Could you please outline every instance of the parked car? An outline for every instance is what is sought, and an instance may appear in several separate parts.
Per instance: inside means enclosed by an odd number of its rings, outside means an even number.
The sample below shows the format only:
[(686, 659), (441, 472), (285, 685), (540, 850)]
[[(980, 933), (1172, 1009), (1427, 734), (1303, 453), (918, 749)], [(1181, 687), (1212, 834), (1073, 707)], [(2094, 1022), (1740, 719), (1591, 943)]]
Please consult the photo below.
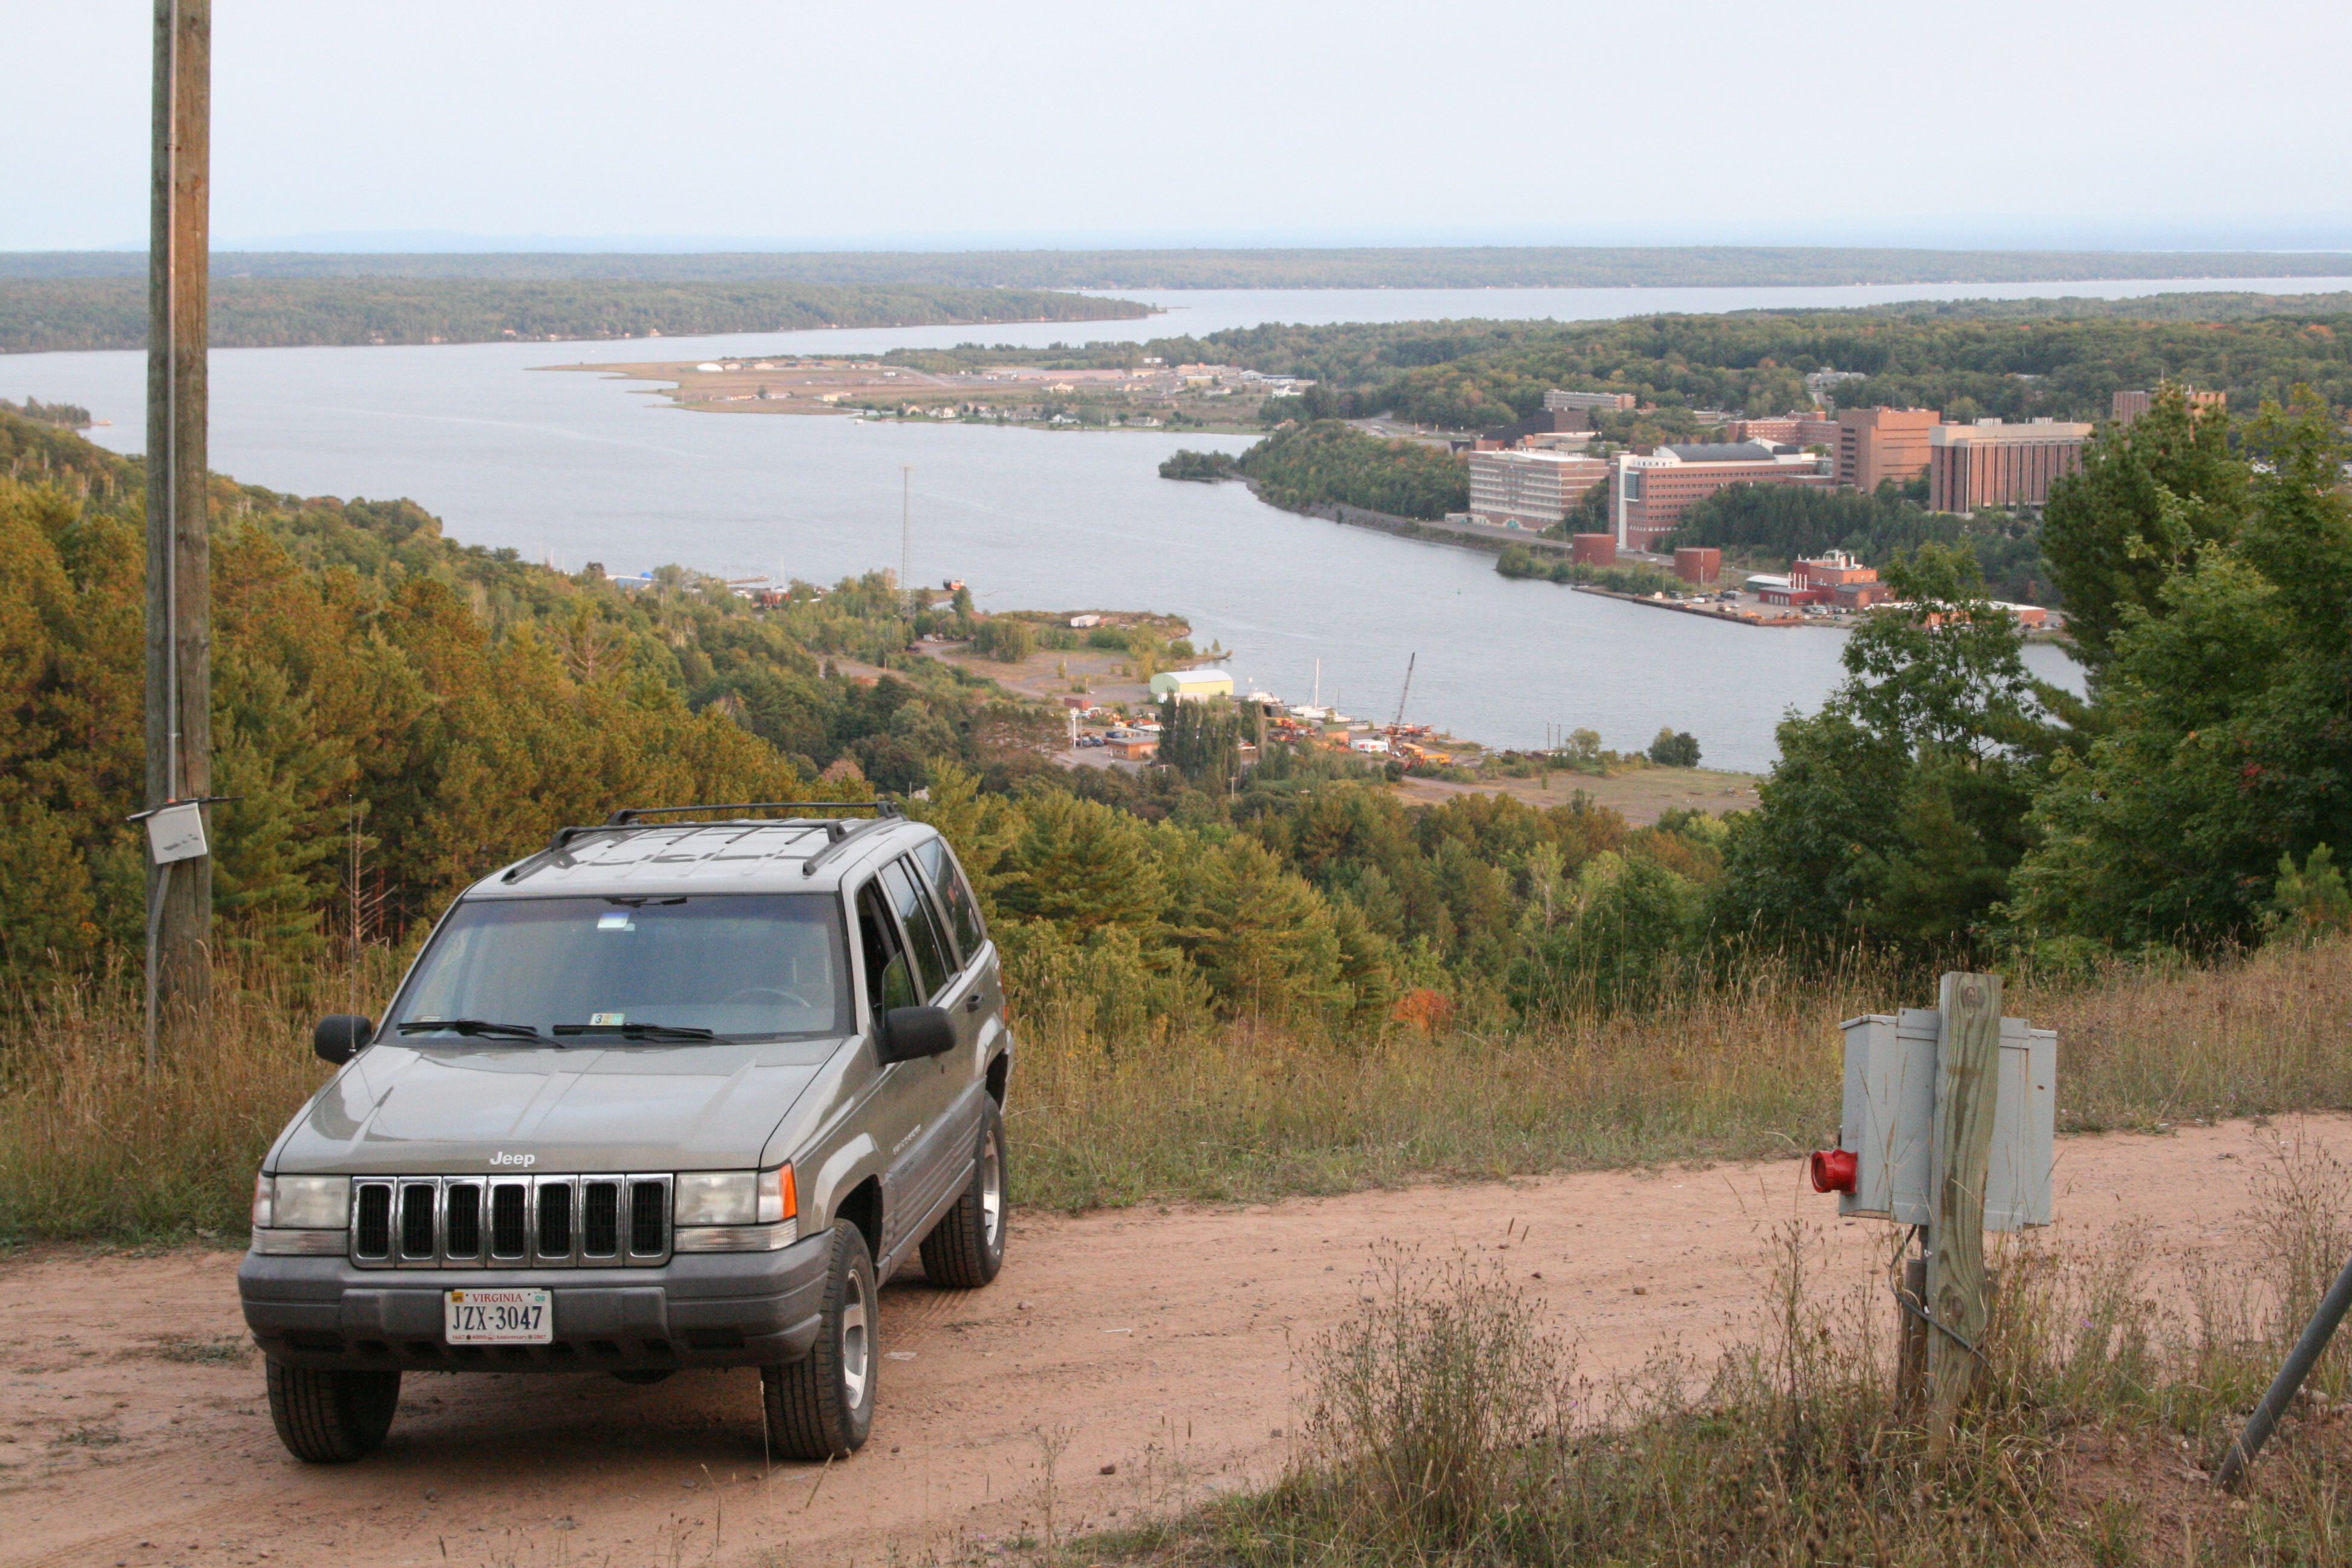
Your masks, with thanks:
[(287, 1448), (305, 1461), (352, 1461), (378, 1447), (391, 1426), (404, 1372), (607, 1372), (627, 1383), (653, 1383), (686, 1366), (758, 1369), (770, 1449), (806, 1460), (849, 1455), (869, 1435), (879, 1371), (877, 1289), (916, 1256), (932, 1284), (971, 1289), (995, 1279), (1006, 1249), (1004, 1104), (1013, 1052), (995, 948), (949, 844), (889, 805), (795, 806), (780, 821), (762, 806), (621, 811), (602, 826), (562, 829), (547, 847), (477, 882), (447, 910), (379, 1021), (338, 1016), (318, 1025), (313, 1048), (340, 1069), (271, 1144), (257, 1181), (251, 1247), (237, 1274), (246, 1320), (265, 1357), (271, 1416)]

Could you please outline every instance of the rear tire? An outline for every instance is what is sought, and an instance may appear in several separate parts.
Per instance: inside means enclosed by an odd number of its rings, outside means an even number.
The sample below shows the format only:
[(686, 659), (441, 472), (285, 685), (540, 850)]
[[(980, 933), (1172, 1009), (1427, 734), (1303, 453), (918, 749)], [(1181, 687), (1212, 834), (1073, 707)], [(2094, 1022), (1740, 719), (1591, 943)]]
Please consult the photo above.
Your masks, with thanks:
[(922, 1241), (919, 1253), (926, 1276), (936, 1286), (966, 1290), (989, 1284), (1002, 1268), (1006, 1243), (1006, 1163), (1003, 1117), (991, 1101), (986, 1110), (979, 1140), (975, 1169), (966, 1190)]
[(373, 1452), (383, 1443), (395, 1415), (401, 1379), (400, 1371), (329, 1370), (292, 1367), (273, 1359), (267, 1362), (267, 1385), (273, 1423), (285, 1447), (298, 1458), (310, 1463), (350, 1463)]
[(761, 1368), (763, 1415), (772, 1448), (781, 1457), (814, 1462), (846, 1457), (866, 1441), (872, 1424), (879, 1356), (877, 1349), (878, 1305), (874, 1266), (861, 1231), (846, 1221), (835, 1224), (829, 1234), (829, 1259), (818, 1337), (809, 1354), (798, 1362)]

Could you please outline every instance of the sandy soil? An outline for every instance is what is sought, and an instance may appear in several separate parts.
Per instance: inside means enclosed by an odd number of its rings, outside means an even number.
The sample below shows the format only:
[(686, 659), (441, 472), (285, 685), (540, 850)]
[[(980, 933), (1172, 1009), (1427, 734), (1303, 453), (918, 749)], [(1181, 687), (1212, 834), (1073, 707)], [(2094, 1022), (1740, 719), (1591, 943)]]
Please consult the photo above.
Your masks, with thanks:
[[(1867, 1288), (1893, 1237), (1883, 1223), (1836, 1221), (1791, 1161), (1372, 1193), (1255, 1207), (1019, 1216), (1006, 1272), (986, 1291), (935, 1291), (913, 1273), (885, 1289), (881, 1405), (872, 1442), (845, 1465), (764, 1467), (751, 1374), (688, 1373), (641, 1389), (592, 1374), (478, 1378), (411, 1374), (387, 1447), (358, 1467), (310, 1468), (285, 1457), (269, 1428), (258, 1365), (243, 1351), (231, 1253), (188, 1251), (137, 1258), (37, 1249), (0, 1263), (8, 1311), (0, 1332), (0, 1562), (12, 1564), (475, 1563), (865, 1563), (985, 1551), (1048, 1528), (1066, 1534), (1271, 1477), (1297, 1415), (1297, 1352), (1358, 1306), (1371, 1247), (1399, 1240), (1435, 1257), (1469, 1247), (1508, 1269), (1580, 1343), (1587, 1373), (1623, 1370), (1671, 1341), (1702, 1352), (1749, 1330), (1765, 1303), (1760, 1259), (1776, 1227), (1792, 1217), (1816, 1223), (1824, 1292)], [(2061, 1143), (2057, 1240), (2096, 1247), (2134, 1225), (2161, 1281), (2192, 1256), (2232, 1259), (2251, 1243), (2247, 1184), (2274, 1134), (2241, 1123)], [(2305, 1131), (2341, 1155), (2352, 1155), (2352, 1118), (2312, 1119)]]
[(1710, 770), (1654, 767), (1630, 771), (1604, 778), (1570, 772), (1553, 773), (1546, 786), (1536, 778), (1499, 778), (1472, 785), (1433, 779), (1407, 778), (1396, 786), (1406, 801), (1434, 804), (1465, 794), (1506, 794), (1540, 809), (1565, 805), (1580, 788), (1599, 805), (1617, 810), (1636, 826), (1652, 825), (1666, 808), (1695, 809), (1717, 816), (1754, 806), (1757, 801), (1755, 775)]

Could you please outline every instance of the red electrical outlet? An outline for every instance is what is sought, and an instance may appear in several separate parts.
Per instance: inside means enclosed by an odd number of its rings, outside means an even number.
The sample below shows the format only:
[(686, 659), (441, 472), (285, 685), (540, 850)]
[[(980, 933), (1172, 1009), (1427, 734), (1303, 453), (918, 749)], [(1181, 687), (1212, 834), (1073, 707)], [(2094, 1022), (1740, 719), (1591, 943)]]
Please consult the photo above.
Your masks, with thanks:
[(1811, 1153), (1809, 1166), (1811, 1184), (1816, 1193), (1853, 1194), (1855, 1191), (1858, 1169), (1857, 1158), (1854, 1152), (1842, 1149)]

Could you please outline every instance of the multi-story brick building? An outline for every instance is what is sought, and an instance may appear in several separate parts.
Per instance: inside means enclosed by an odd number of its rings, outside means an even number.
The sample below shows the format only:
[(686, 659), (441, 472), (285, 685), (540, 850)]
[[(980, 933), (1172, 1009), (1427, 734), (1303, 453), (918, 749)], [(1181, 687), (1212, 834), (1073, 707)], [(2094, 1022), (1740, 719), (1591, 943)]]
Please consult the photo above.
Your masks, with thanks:
[(1482, 522), (1540, 531), (1560, 524), (1588, 491), (1609, 475), (1607, 461), (1565, 451), (1507, 449), (1468, 453), (1470, 513)]
[(1811, 416), (1801, 415), (1730, 421), (1725, 427), (1725, 440), (1735, 443), (1751, 442), (1769, 446), (1788, 445), (1801, 448), (1820, 444), (1835, 452), (1839, 430), (1837, 422), (1818, 412)]
[(1929, 432), (1940, 423), (1940, 414), (1930, 409), (1874, 407), (1839, 410), (1834, 447), (1837, 481), (1868, 494), (1887, 479), (1907, 483), (1929, 467)]
[(2038, 419), (2027, 424), (2011, 425), (1988, 418), (1970, 425), (1937, 425), (1930, 431), (1929, 507), (1933, 510), (1965, 513), (1985, 506), (2039, 505), (2046, 501), (2053, 479), (2079, 470), (2084, 445), (2094, 427), (2088, 424)]
[(1648, 456), (1624, 454), (1613, 460), (1612, 500), (1615, 531), (1621, 549), (1649, 551), (1659, 538), (1674, 531), (1690, 506), (1732, 484), (1797, 485), (1828, 489), (1836, 483), (1822, 458), (1800, 452), (1775, 451), (1759, 444), (1701, 444), (1661, 447)]
[(1633, 410), (1636, 405), (1636, 399), (1633, 394), (1608, 392), (1582, 392), (1554, 389), (1546, 392), (1544, 401), (1545, 409), (1557, 411), (1604, 409), (1617, 411)]
[[(2143, 390), (2118, 390), (2112, 396), (2112, 419), (2117, 426), (2127, 426), (2152, 407), (2156, 394)], [(2209, 410), (2227, 410), (2227, 393), (2184, 388), (2192, 416), (2201, 416)]]

